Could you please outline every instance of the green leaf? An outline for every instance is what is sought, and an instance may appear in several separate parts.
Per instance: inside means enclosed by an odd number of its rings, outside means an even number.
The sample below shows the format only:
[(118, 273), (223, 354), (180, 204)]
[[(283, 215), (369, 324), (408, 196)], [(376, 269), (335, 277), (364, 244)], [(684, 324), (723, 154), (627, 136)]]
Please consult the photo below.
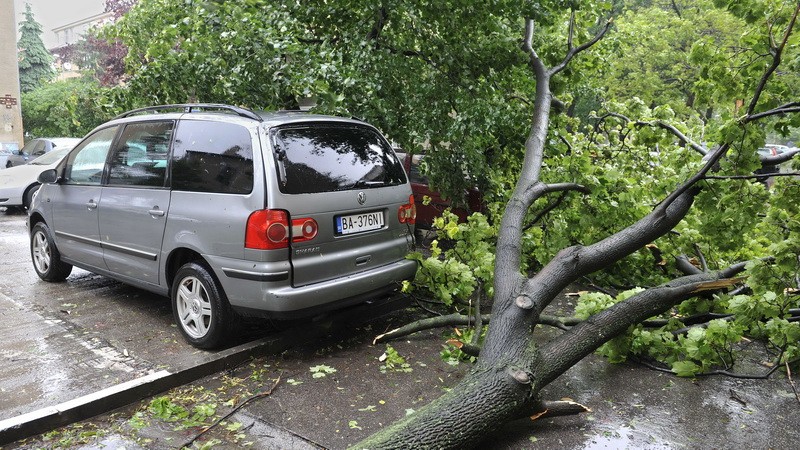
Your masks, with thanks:
[(691, 377), (699, 373), (701, 368), (696, 364), (690, 361), (677, 361), (672, 364), (672, 371), (679, 376), (684, 377)]

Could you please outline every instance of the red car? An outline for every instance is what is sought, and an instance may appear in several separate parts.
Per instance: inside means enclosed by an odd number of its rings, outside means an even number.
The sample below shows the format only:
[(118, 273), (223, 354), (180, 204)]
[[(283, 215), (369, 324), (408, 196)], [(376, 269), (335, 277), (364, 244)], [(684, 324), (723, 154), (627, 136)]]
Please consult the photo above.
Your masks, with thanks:
[[(410, 180), (417, 213), (416, 218), (416, 228), (431, 229), (434, 218), (440, 216), (445, 209), (452, 206), (450, 200), (443, 198), (439, 192), (430, 189), (427, 178), (420, 172), (420, 164), (425, 155), (411, 155), (400, 152), (396, 152)], [(468, 205), (467, 209), (459, 207), (451, 209), (463, 222), (471, 212), (483, 211), (481, 194), (477, 189), (473, 188), (467, 192), (467, 201)], [(423, 204), (423, 200), (426, 195), (431, 199), (428, 205)]]

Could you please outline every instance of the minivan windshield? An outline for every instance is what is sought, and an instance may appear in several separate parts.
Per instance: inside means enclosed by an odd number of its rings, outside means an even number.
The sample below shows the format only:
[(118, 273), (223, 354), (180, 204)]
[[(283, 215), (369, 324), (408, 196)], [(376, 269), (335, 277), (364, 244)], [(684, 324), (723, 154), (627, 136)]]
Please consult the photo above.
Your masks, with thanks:
[(300, 194), (380, 187), (405, 183), (406, 179), (402, 166), (389, 145), (376, 131), (368, 127), (351, 124), (336, 124), (314, 123), (279, 128), (273, 135), (274, 152), (277, 165), (281, 191), (290, 194)]

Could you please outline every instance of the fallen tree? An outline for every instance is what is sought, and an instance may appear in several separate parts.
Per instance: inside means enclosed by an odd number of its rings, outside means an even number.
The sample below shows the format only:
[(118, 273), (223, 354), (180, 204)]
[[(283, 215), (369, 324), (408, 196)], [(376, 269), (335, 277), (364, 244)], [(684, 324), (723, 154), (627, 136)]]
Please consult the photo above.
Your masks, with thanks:
[[(353, 448), (460, 448), (476, 444), (499, 425), (508, 421), (529, 416), (534, 418), (584, 412), (585, 407), (569, 402), (551, 402), (540, 397), (541, 390), (583, 358), (630, 327), (666, 311), (685, 300), (703, 293), (727, 290), (743, 280), (736, 277), (747, 267), (744, 262), (716, 271), (692, 270), (690, 274), (642, 291), (574, 325), (558, 337), (540, 347), (533, 338), (536, 324), (542, 323), (542, 312), (568, 285), (637, 251), (673, 230), (689, 211), (705, 180), (719, 176), (712, 173), (740, 136), (729, 133), (730, 139), (721, 142), (709, 153), (702, 168), (670, 193), (643, 218), (592, 245), (566, 247), (531, 277), (520, 273), (523, 233), (526, 227), (525, 218), (534, 202), (548, 194), (574, 191), (585, 192), (590, 188), (572, 183), (549, 184), (542, 181), (541, 174), (553, 98), (551, 79), (567, 67), (574, 57), (603, 38), (609, 27), (609, 22), (590, 40), (580, 45), (573, 45), (571, 26), (566, 57), (553, 67), (546, 67), (533, 48), (534, 21), (527, 20), (522, 48), (529, 55), (531, 68), (536, 80), (536, 92), (530, 131), (526, 141), (524, 163), (513, 193), (505, 208), (497, 236), (491, 316), (484, 317), (478, 304), (472, 317), (453, 315), (412, 326), (397, 335), (436, 324), (455, 324), (465, 320), (479, 324), (491, 320), (483, 344), (478, 347), (476, 339), (469, 344), (480, 354), (471, 371), (456, 387), (424, 408), (357, 444)], [(737, 123), (741, 128), (769, 116), (795, 110), (788, 105), (756, 113), (759, 98), (769, 78), (781, 61), (781, 53), (792, 32), (800, 5), (798, 5), (772, 55), (772, 60), (752, 98), (744, 116)], [(691, 148), (702, 149), (706, 147), (689, 141)], [(690, 140), (673, 129), (679, 139)]]
[[(462, 384), (430, 406), (356, 447), (456, 447), (475, 444), (487, 429), (519, 416), (583, 412), (580, 406), (539, 399), (540, 390), (579, 358), (645, 324), (672, 327), (659, 332), (693, 338), (702, 325), (717, 330), (731, 324), (733, 339), (745, 332), (771, 332), (777, 360), (792, 361), (797, 351), (797, 258), (800, 236), (797, 180), (784, 172), (770, 193), (759, 182), (758, 168), (781, 161), (756, 156), (771, 127), (783, 138), (795, 135), (799, 114), (794, 26), (798, 9), (788, 2), (705, 0), (689, 2), (583, 2), (502, 0), (490, 2), (375, 2), (360, 0), (289, 2), (198, 2), (141, 0), (115, 27), (117, 35), (131, 50), (127, 59), (130, 74), (122, 100), (139, 106), (195, 99), (269, 109), (295, 108), (300, 97), (316, 97), (318, 112), (358, 116), (382, 129), (409, 153), (425, 152), (432, 186), (456, 200), (462, 189), (478, 185), (491, 205), (486, 217), (472, 215), (466, 225), (447, 220), (439, 230), (451, 239), (472, 232), (475, 236), (455, 242), (451, 250), (433, 246), (434, 254), (452, 254), (452, 267), (426, 281), (427, 259), (417, 279), (457, 310), (410, 326), (405, 331), (443, 324), (468, 323), (473, 334), (452, 342), (479, 358)], [(564, 288), (576, 280), (603, 287), (607, 295), (577, 318), (550, 317), (543, 311)], [(707, 372), (707, 362), (678, 359), (667, 367), (687, 376)], [(536, 347), (533, 334), (544, 323), (566, 331), (545, 347)], [(514, 48), (523, 16), (537, 19), (527, 21), (523, 53)], [(610, 24), (594, 19), (607, 13), (618, 16), (616, 33), (606, 35)], [(710, 309), (707, 299), (719, 297), (726, 310)], [(625, 291), (640, 285), (651, 289)], [(671, 314), (653, 319), (662, 310)]]

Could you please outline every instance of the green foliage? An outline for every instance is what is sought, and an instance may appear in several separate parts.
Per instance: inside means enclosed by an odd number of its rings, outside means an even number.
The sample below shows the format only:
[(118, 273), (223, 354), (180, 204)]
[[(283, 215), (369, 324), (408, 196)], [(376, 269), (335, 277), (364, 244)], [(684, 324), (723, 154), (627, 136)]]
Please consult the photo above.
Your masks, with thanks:
[(284, 3), (260, 1), (238, 2), (219, 2), (171, 0), (142, 0), (111, 29), (106, 32), (107, 37), (118, 38), (129, 47), (127, 63), (130, 72), (129, 89), (131, 106), (145, 104), (196, 101), (241, 104), (256, 108), (277, 109), (296, 106), (297, 98), (314, 94), (323, 96), (328, 93), (325, 80), (326, 71), (336, 71), (338, 57), (322, 46), (315, 52), (300, 40), (312, 38)]
[[(712, 320), (701, 326), (685, 328), (681, 320), (686, 316), (673, 312), (666, 316), (669, 320), (667, 325), (657, 329), (645, 329), (641, 324), (630, 328), (627, 332), (611, 340), (598, 349), (598, 353), (608, 358), (610, 362), (624, 362), (631, 355), (651, 358), (666, 364), (679, 376), (690, 376), (720, 368), (728, 370), (734, 367), (740, 352), (740, 344), (746, 336), (763, 338), (780, 357), (778, 362), (793, 361), (800, 355), (800, 324), (780, 318), (788, 314), (790, 307), (797, 307), (798, 300), (795, 295), (794, 301), (780, 301), (770, 292), (763, 297), (740, 295), (733, 297), (721, 297), (716, 299), (726, 313), (732, 314), (729, 318)], [(625, 291), (616, 298), (600, 293), (587, 293), (580, 296), (575, 315), (585, 320), (639, 290)], [(687, 309), (683, 304), (675, 310)]]
[(765, 331), (771, 345), (783, 352), (785, 361), (793, 361), (800, 357), (800, 323), (796, 322), (790, 322), (785, 319), (770, 319), (765, 326)]
[[(523, 2), (503, 0), (486, 3), (464, 2), (437, 2), (377, 4), (363, 0), (345, 0), (216, 2), (172, 0), (142, 0), (105, 35), (118, 39), (130, 49), (127, 59), (130, 106), (191, 100), (220, 101), (262, 109), (295, 108), (300, 98), (315, 97), (318, 111), (358, 116), (378, 126), (409, 153), (426, 151), (431, 161), (430, 177), (435, 187), (458, 203), (465, 188), (477, 184), (489, 190), (483, 171), (474, 169), (490, 165), (507, 149), (521, 149), (529, 119), (529, 103), (534, 90), (525, 55), (518, 50), (522, 16), (537, 18), (537, 44), (550, 63), (560, 58), (564, 42), (548, 38), (551, 33), (563, 34), (569, 7), (578, 7), (578, 2)], [(590, 27), (605, 8), (604, 2), (580, 2), (576, 39), (587, 39)]]
[(53, 57), (46, 49), (41, 39), (42, 31), (41, 25), (35, 21), (30, 5), (26, 3), (25, 17), (23, 21), (19, 23), (19, 29), (20, 37), (17, 43), (20, 87), (22, 92), (29, 92), (43, 84), (54, 79), (56, 75), (53, 65)]
[(154, 417), (163, 421), (171, 423), (177, 423), (177, 430), (206, 425), (213, 419), (216, 413), (216, 403), (197, 403), (193, 405), (191, 410), (174, 401), (168, 396), (162, 396), (153, 399), (148, 406), (148, 412)]
[(21, 101), (23, 117), (23, 123), (27, 134), (32, 137), (54, 137), (59, 136), (82, 137), (95, 127), (107, 120), (114, 114), (107, 98), (109, 91), (101, 87), (94, 81), (88, 78), (72, 78), (65, 80), (44, 84), (22, 95)]
[(717, 87), (723, 83), (730, 89), (741, 83), (727, 70), (718, 70), (727, 64), (727, 49), (737, 44), (743, 24), (739, 20), (721, 9), (713, 8), (709, 0), (695, 2), (689, 7), (677, 9), (655, 4), (651, 6), (627, 10), (618, 19), (616, 32), (600, 43), (597, 50), (599, 56), (609, 65), (602, 74), (605, 87), (609, 89), (608, 96), (612, 98), (626, 98), (633, 94), (645, 100), (647, 105), (668, 105), (683, 118), (694, 111), (706, 112), (706, 108), (722, 106), (726, 102), (734, 103), (729, 90), (727, 95), (717, 94)]
[(458, 329), (445, 335), (447, 344), (443, 345), (443, 349), (440, 352), (441, 359), (448, 364), (454, 366), (462, 362), (475, 362), (477, 358), (462, 351), (459, 343), (464, 342), (472, 342), (475, 333), (481, 333), (478, 342), (482, 343), (486, 331), (486, 327), (478, 331), (473, 327), (462, 329)]
[(597, 313), (609, 308), (615, 304), (623, 301), (644, 290), (641, 288), (636, 288), (619, 293), (615, 298), (605, 293), (595, 292), (589, 292), (581, 294), (575, 309), (575, 317), (585, 320)]
[[(429, 256), (425, 256), (420, 252), (412, 253), (409, 258), (417, 260), (420, 266), (413, 287), (408, 291), (419, 290), (448, 306), (459, 308), (470, 307), (472, 295), (478, 295), (491, 297), (493, 293), (492, 287), (494, 262), (494, 244), (496, 237), (496, 229), (487, 222), (486, 217), (480, 213), (471, 214), (466, 223), (459, 223), (459, 217), (449, 211), (445, 211), (441, 217), (435, 219), (434, 225), (438, 239), (431, 243)], [(446, 248), (439, 247), (441, 242), (446, 242)]]
[(382, 364), (379, 369), (380, 369), (381, 373), (394, 372), (402, 372), (407, 373), (413, 371), (409, 363), (407, 363), (405, 358), (400, 355), (392, 346), (387, 344), (385, 353), (378, 359)]
[[(543, 178), (546, 182), (575, 182), (591, 188), (591, 196), (571, 194), (543, 199), (532, 206), (522, 244), (526, 260), (520, 270), (536, 270), (569, 245), (594, 243), (643, 217), (675, 187), (702, 167), (701, 154), (658, 125), (666, 123), (709, 150), (724, 142), (732, 147), (716, 174), (748, 176), (760, 166), (755, 150), (764, 144), (771, 122), (744, 125), (738, 120), (765, 68), (769, 28), (759, 23), (748, 25), (741, 12), (713, 8), (709, 1), (681, 5), (682, 15), (660, 4), (632, 9), (615, 21), (617, 30), (573, 66), (594, 70), (598, 77), (592, 80), (573, 76), (572, 82), (585, 82), (575, 92), (603, 99), (600, 110), (583, 117), (554, 117), (546, 145)], [(797, 178), (780, 178), (770, 191), (756, 180), (708, 180), (691, 211), (674, 232), (600, 273), (591, 275), (593, 282), (621, 286), (658, 284), (678, 275), (671, 263), (677, 255), (704, 256), (711, 270), (739, 261), (774, 256), (775, 260), (762, 260), (748, 269), (748, 283), (754, 294), (735, 297), (695, 298), (681, 304), (668, 317), (669, 325), (657, 331), (634, 327), (599, 350), (613, 361), (623, 361), (631, 354), (656, 358), (686, 376), (717, 368), (728, 368), (734, 365), (742, 337), (764, 337), (785, 360), (798, 351), (792, 339), (795, 327), (776, 325), (798, 306), (798, 207), (800, 195)], [(433, 285), (434, 297), (463, 310), (482, 279), (469, 272), (481, 258), (452, 258), (435, 243), (432, 247), (432, 261), (421, 260), (421, 285)], [(491, 188), (485, 192), (489, 224), (497, 223), (522, 165), (517, 151), (492, 152), (492, 145), (484, 145), (492, 159), (484, 174)], [(754, 109), (756, 113), (791, 100), (799, 94), (795, 71), (775, 73)], [(603, 310), (636, 292), (630, 290), (617, 298), (594, 294), (581, 299), (575, 314), (584, 318)], [(736, 320), (715, 321), (676, 336), (671, 332), (683, 327), (680, 318), (705, 312), (736, 313)], [(785, 26), (790, 5), (775, 4), (763, 11), (778, 28)], [(446, 216), (436, 226), (441, 242), (449, 235), (466, 238), (456, 232), (462, 227)], [(445, 160), (426, 158), (432, 171), (462, 157), (450, 154)], [(560, 206), (540, 218), (539, 213), (555, 201)], [(520, 144), (507, 137), (505, 149)], [(794, 55), (783, 60), (797, 60), (796, 48), (786, 50)], [(631, 122), (605, 112), (629, 116)], [(785, 131), (788, 121), (774, 124)], [(518, 116), (505, 114), (511, 124)]]
[(89, 423), (76, 423), (48, 432), (43, 435), (43, 440), (47, 445), (47, 449), (66, 449), (91, 443), (102, 438), (108, 434), (108, 431), (101, 428), (98, 425)]
[(175, 403), (167, 396), (154, 398), (150, 403), (148, 409), (156, 418), (167, 421), (174, 421), (186, 418), (189, 416), (189, 412), (183, 407)]
[(135, 431), (138, 431), (148, 426), (149, 424), (143, 411), (138, 411), (133, 414), (127, 422), (130, 427)]
[(312, 374), (312, 378), (322, 378), (326, 376), (338, 372), (335, 368), (325, 365), (319, 365), (311, 367), (309, 370)]

